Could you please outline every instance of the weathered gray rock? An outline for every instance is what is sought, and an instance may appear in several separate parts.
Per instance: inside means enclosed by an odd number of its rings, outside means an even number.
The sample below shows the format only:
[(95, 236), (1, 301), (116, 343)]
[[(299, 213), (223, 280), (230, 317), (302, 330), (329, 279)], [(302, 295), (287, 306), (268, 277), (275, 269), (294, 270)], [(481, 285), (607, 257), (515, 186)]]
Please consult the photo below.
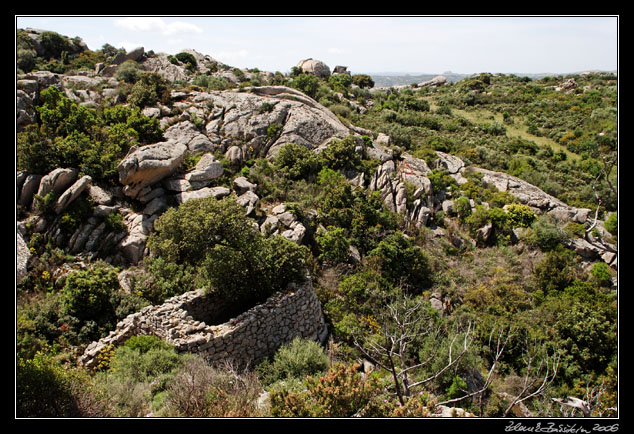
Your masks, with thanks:
[(92, 177), (85, 175), (68, 188), (58, 199), (55, 205), (54, 210), (57, 214), (59, 214), (82, 193), (89, 188), (92, 182)]
[(140, 147), (133, 147), (128, 154), (121, 162), (118, 167), (119, 180), (124, 186), (123, 192), (129, 197), (136, 198), (141, 190), (171, 175), (180, 165), (188, 148), (183, 144), (172, 141), (168, 141)]
[(237, 195), (239, 196), (248, 191), (255, 193), (257, 186), (254, 184), (248, 181), (246, 177), (237, 177), (233, 182), (233, 188)]
[(158, 214), (168, 209), (169, 206), (164, 196), (158, 196), (153, 199), (149, 202), (147, 204), (143, 210), (143, 214), (151, 216), (151, 215)]
[(396, 192), (394, 197), (395, 205), (396, 212), (402, 214), (406, 214), (407, 210), (407, 196), (406, 189), (404, 183), (400, 182), (396, 188)]
[(112, 194), (106, 190), (101, 187), (93, 184), (89, 186), (88, 193), (93, 201), (95, 203), (99, 205), (111, 205), (114, 199)]
[(421, 87), (436, 87), (441, 86), (445, 84), (447, 80), (445, 76), (441, 75), (439, 75), (427, 81), (419, 83), (418, 86)]
[(191, 189), (191, 185), (189, 181), (180, 177), (175, 178), (170, 178), (162, 180), (162, 184), (168, 191), (182, 192), (187, 191)]
[(127, 227), (127, 232), (125, 236), (117, 245), (124, 258), (132, 264), (135, 265), (142, 260), (146, 253), (146, 244), (147, 238), (151, 232), (155, 221), (159, 216), (155, 214), (149, 215), (142, 213), (138, 214), (130, 211), (125, 213), (124, 222)]
[(465, 166), (464, 162), (459, 158), (455, 156), (438, 151), (435, 151), (439, 158), (437, 161), (438, 166), (443, 168), (447, 170), (449, 174), (458, 174)]
[[(341, 123), (335, 115), (313, 99), (294, 89), (282, 86), (250, 87), (247, 92), (210, 92), (203, 95), (207, 104), (214, 107), (210, 115), (210, 119), (205, 128), (206, 136), (224, 152), (238, 145), (243, 153), (242, 158), (246, 158), (245, 153), (273, 158), (279, 148), (285, 144), (291, 142), (305, 146), (309, 149), (314, 149), (334, 137), (342, 138), (351, 134), (351, 130)], [(202, 98), (203, 94), (196, 97)]]
[(190, 200), (195, 199), (199, 199), (211, 196), (220, 199), (231, 194), (231, 190), (225, 187), (219, 186), (217, 187), (207, 187), (196, 190), (188, 191), (176, 194), (175, 197), (178, 203), (184, 203)]
[(199, 182), (210, 181), (221, 176), (223, 172), (223, 167), (221, 162), (215, 159), (212, 153), (206, 153), (201, 158), (193, 170), (187, 173), (184, 178), (190, 182)]
[(386, 134), (380, 133), (377, 138), (373, 143), (373, 146), (366, 149), (366, 152), (369, 158), (375, 158), (381, 161), (381, 163), (385, 163), (385, 162), (393, 159), (393, 150), (389, 148), (390, 138)]
[(453, 200), (444, 200), (442, 203), (442, 209), (445, 214), (450, 215), (454, 214), (454, 204)]
[(290, 229), (282, 232), (281, 235), (282, 236), (289, 240), (299, 244), (301, 243), (306, 233), (306, 229), (304, 225), (299, 222), (295, 221), (290, 225)]
[(30, 207), (33, 201), (33, 195), (38, 191), (40, 182), (42, 178), (42, 175), (34, 174), (27, 175), (22, 184), (20, 195), (18, 202), (21, 205), (25, 207)]
[(585, 258), (594, 259), (598, 258), (605, 252), (596, 246), (581, 238), (573, 238), (569, 243), (569, 247), (573, 250), (579, 255)]
[(60, 194), (64, 191), (76, 180), (78, 173), (77, 169), (65, 168), (57, 168), (41, 178), (37, 195), (44, 196), (52, 191), (57, 194)]
[(226, 153), (225, 152), (225, 157), (230, 163), (231, 164), (235, 166), (239, 166), (242, 164), (243, 160), (243, 153), (241, 147), (237, 146), (233, 145), (235, 146), (230, 146)]
[(166, 129), (163, 136), (167, 139), (186, 146), (189, 151), (193, 154), (197, 154), (203, 152), (214, 152), (218, 149), (218, 145), (210, 140), (211, 139), (198, 130), (198, 129), (193, 123), (188, 120), (184, 120)]
[(488, 245), (491, 240), (493, 233), (493, 226), (491, 222), (483, 227), (477, 230), (476, 237), (476, 241), (480, 246), (484, 246)]
[(521, 203), (538, 209), (544, 212), (547, 212), (556, 208), (561, 208), (565, 209), (569, 208), (566, 204), (525, 181), (510, 175), (503, 173), (480, 168), (473, 169), (483, 174), (483, 181), (488, 184), (494, 185), (499, 191), (507, 192), (519, 199)]
[(35, 122), (36, 120), (36, 112), (34, 106), (34, 102), (33, 97), (28, 94), (28, 93), (21, 89), (16, 89), (16, 126), (18, 131), (21, 131), (25, 126)]
[(124, 53), (120, 53), (115, 56), (111, 63), (114, 64), (119, 65), (129, 60), (136, 61), (140, 61), (145, 52), (143, 47), (138, 47), (125, 54)]
[(319, 60), (308, 58), (309, 59), (301, 60), (296, 66), (299, 68), (305, 73), (310, 73), (318, 77), (323, 78), (328, 78), (331, 74), (330, 68), (323, 62)]
[(237, 198), (237, 202), (245, 209), (245, 215), (250, 215), (254, 211), (258, 204), (260, 198), (256, 194), (251, 191), (247, 191), (241, 195)]
[(279, 232), (278, 228), (279, 220), (275, 215), (267, 215), (265, 219), (260, 226), (260, 230), (263, 234), (267, 234), (274, 235), (278, 234)]
[(26, 276), (27, 272), (27, 265), (30, 254), (28, 247), (24, 241), (21, 234), (16, 230), (16, 277), (17, 283), (20, 283), (22, 279)]

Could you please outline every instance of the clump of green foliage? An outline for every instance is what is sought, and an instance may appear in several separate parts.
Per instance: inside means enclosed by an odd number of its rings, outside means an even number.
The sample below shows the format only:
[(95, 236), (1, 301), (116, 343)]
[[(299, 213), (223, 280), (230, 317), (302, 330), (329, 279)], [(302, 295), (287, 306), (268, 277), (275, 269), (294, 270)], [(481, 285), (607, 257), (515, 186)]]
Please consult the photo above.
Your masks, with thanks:
[(18, 133), (17, 140), (18, 158), (17, 163), (18, 169), (34, 173), (45, 174), (56, 168), (78, 168), (81, 175), (89, 175), (96, 181), (113, 181), (117, 175), (117, 166), (132, 145), (151, 143), (162, 139), (162, 132), (157, 119), (149, 118), (140, 113), (140, 109), (123, 106), (116, 106), (98, 111), (80, 105), (68, 98), (54, 85), (40, 93), (40, 102), (37, 109), (41, 125), (31, 124), (23, 131)]
[(306, 248), (298, 245), (280, 236), (266, 238), (258, 231), (254, 231), (242, 208), (235, 200), (228, 198), (221, 200), (210, 198), (188, 201), (177, 208), (173, 208), (164, 213), (155, 223), (154, 230), (148, 241), (148, 245), (154, 255), (171, 263), (187, 265), (195, 268), (199, 277), (210, 292), (226, 300), (238, 303), (250, 303), (263, 300), (274, 292), (286, 289), (289, 283), (302, 281), (305, 270)]
[(317, 375), (326, 371), (329, 366), (329, 359), (323, 348), (316, 342), (300, 338), (296, 338), (287, 344), (281, 346), (276, 352), (271, 360), (266, 360), (257, 367), (262, 383), (266, 385), (270, 385), (276, 382), (294, 379), (302, 379), (307, 376)]

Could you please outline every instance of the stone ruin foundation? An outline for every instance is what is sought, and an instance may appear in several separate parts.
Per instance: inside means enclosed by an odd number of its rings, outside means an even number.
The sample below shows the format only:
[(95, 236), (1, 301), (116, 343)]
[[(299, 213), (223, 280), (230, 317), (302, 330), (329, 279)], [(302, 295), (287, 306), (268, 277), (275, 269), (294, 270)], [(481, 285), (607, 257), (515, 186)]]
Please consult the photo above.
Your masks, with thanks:
[(253, 366), (274, 354), (280, 346), (298, 337), (324, 342), (327, 336), (327, 329), (320, 304), (311, 281), (308, 277), (301, 285), (290, 284), (286, 292), (275, 293), (263, 303), (252, 308), (223, 323), (214, 325), (227, 308), (216, 304), (200, 289), (170, 298), (161, 305), (147, 306), (140, 311), (130, 315), (118, 323), (116, 329), (100, 340), (90, 344), (80, 358), (80, 363), (87, 368), (96, 368), (105, 349), (122, 345), (128, 338), (138, 335), (154, 335), (174, 346), (179, 353), (187, 352), (199, 354), (211, 363), (226, 360), (241, 366)]

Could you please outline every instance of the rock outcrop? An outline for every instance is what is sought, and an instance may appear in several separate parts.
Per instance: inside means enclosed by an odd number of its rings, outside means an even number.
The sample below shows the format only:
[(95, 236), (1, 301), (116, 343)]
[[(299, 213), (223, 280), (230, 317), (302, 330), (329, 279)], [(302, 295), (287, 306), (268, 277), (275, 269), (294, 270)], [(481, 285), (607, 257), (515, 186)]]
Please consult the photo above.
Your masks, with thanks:
[(165, 178), (171, 174), (179, 167), (183, 160), (187, 147), (181, 143), (167, 140), (169, 141), (138, 147), (133, 147), (128, 153), (118, 166), (119, 180), (124, 186), (124, 193), (132, 198), (136, 198), (143, 189)]
[(419, 83), (418, 86), (421, 87), (434, 87), (441, 86), (445, 84), (447, 80), (445, 76), (441, 75), (439, 75), (427, 81)]
[(301, 72), (314, 74), (316, 76), (322, 78), (328, 78), (331, 74), (331, 70), (324, 62), (310, 58), (302, 60), (295, 66), (303, 71)]

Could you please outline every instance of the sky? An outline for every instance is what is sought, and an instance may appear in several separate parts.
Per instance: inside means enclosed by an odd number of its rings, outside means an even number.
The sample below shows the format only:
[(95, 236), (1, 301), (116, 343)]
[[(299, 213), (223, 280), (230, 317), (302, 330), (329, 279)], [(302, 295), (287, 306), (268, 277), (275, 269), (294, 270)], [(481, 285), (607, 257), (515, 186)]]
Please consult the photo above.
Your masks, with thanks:
[(309, 58), (321, 60), (332, 69), (338, 65), (346, 66), (352, 74), (394, 72), (415, 74), (452, 72), (467, 74), (486, 72), (495, 73), (568, 73), (595, 70), (613, 71), (618, 69), (619, 16), (292, 16), (16, 16), (16, 29), (29, 27), (54, 31), (69, 37), (80, 37), (91, 50), (101, 49), (106, 43), (128, 51), (141, 46), (150, 51), (176, 54), (187, 47), (233, 67), (288, 72), (301, 60)]

